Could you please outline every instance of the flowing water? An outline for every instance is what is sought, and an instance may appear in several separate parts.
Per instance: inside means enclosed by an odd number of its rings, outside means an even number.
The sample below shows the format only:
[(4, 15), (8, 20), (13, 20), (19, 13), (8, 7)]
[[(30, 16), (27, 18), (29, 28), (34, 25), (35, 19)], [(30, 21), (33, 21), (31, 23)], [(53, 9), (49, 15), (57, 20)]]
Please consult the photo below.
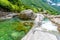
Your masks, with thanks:
[[(33, 38), (31, 39), (31, 37), (33, 37), (32, 35), (34, 35), (37, 38), (38, 37), (37, 34), (34, 33), (37, 32), (38, 34), (41, 35), (39, 34), (40, 33), (40, 31), (46, 32), (54, 35), (54, 36), (56, 36), (56, 39), (55, 40), (57, 39), (57, 40), (60, 40), (60, 33), (58, 32), (57, 27), (55, 24), (52, 23), (49, 19), (45, 18), (44, 20), (43, 19), (44, 17), (39, 14), (37, 16), (34, 22), (36, 24), (33, 27), (27, 34), (24, 38), (22, 38), (22, 40), (33, 40)], [(43, 33), (44, 35), (45, 33)], [(41, 36), (38, 36), (41, 37)], [(41, 19), (40, 18), (41, 18)], [(40, 20), (39, 19), (40, 19)], [(40, 23), (40, 24), (39, 24)], [(46, 35), (47, 36), (47, 35)], [(48, 37), (49, 37), (49, 36)], [(38, 40), (38, 39), (37, 39)], [(41, 40), (41, 39), (40, 40)], [(43, 40), (44, 40), (44, 39)]]
[(44, 24), (42, 24), (42, 28), (46, 29), (47, 31), (48, 32), (53, 34), (58, 38), (56, 39), (60, 40), (60, 34), (57, 29), (57, 27), (54, 23), (53, 25), (52, 22), (48, 19), (44, 21)]

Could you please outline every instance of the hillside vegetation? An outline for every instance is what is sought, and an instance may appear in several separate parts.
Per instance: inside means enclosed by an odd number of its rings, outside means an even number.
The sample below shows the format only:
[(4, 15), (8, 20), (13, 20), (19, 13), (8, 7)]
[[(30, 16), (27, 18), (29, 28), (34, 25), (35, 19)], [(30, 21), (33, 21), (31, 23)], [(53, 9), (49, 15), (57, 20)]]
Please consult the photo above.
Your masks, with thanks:
[(60, 12), (55, 9), (49, 5), (45, 2), (42, 1), (44, 0), (37, 0), (39, 1), (35, 0), (0, 0), (0, 10), (1, 8), (5, 11), (15, 12), (19, 12), (26, 9), (31, 9), (35, 12), (42, 11), (40, 10), (45, 10), (50, 14), (59, 14)]
[(33, 10), (38, 11), (34, 9), (36, 9), (38, 8), (31, 7), (33, 6), (23, 4), (21, 1), (22, 0), (0, 0), (0, 9), (4, 9), (4, 11), (17, 12), (19, 12), (25, 9), (33, 9)]

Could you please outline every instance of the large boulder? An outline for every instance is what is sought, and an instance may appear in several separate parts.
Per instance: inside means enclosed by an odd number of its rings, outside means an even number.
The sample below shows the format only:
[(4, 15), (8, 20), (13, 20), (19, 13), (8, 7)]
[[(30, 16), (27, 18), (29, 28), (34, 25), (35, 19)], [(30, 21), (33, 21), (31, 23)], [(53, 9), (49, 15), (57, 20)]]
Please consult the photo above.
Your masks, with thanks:
[(22, 19), (26, 20), (30, 19), (34, 19), (35, 17), (35, 15), (32, 10), (28, 9), (29, 10), (25, 10), (21, 11), (20, 15), (19, 13), (19, 18)]
[[(57, 35), (55, 35), (51, 33), (43, 31), (45, 30), (40, 30), (40, 29), (36, 27), (35, 29), (31, 30), (27, 33), (28, 34), (24, 36), (21, 40), (58, 40), (56, 36)], [(35, 31), (34, 32), (34, 30), (35, 30)]]

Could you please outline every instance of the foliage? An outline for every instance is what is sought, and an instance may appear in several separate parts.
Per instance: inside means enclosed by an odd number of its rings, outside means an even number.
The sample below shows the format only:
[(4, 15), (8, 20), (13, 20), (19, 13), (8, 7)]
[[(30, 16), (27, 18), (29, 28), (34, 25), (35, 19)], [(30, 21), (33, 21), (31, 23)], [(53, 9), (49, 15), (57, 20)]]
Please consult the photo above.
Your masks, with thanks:
[[(39, 0), (37, 1), (37, 0), (27, 0), (25, 1), (25, 0), (22, 0), (23, 3), (27, 5), (30, 5), (31, 6), (33, 5), (34, 7), (38, 9), (38, 8), (42, 8), (43, 10), (48, 10), (49, 11), (49, 14), (55, 14), (55, 15), (60, 14), (60, 12), (46, 3), (48, 3), (43, 1), (43, 0)], [(29, 3), (28, 2), (29, 2)], [(27, 3), (28, 3), (28, 4)]]
[(19, 22), (21, 21), (15, 18), (12, 19), (0, 22), (0, 40), (11, 40), (9, 39), (14, 40), (20, 39), (19, 38), (19, 36), (21, 40), (21, 36), (22, 37), (30, 30), (31, 26), (27, 25), (29, 26), (25, 26), (22, 22)]
[(19, 12), (26, 9), (31, 9), (36, 12), (39, 12), (36, 10), (38, 9), (29, 5), (26, 5), (21, 2), (21, 0), (0, 0), (0, 7), (7, 10), (8, 12), (8, 10), (12, 12)]
[(0, 7), (1, 7), (10, 11), (15, 11), (16, 9), (16, 11), (20, 8), (16, 5), (14, 5), (7, 0), (0, 0)]
[(26, 34), (33, 25), (33, 23), (31, 22), (25, 22), (23, 23), (18, 23), (18, 26), (14, 29), (17, 31), (24, 31)]
[(19, 12), (26, 9), (31, 9), (35, 12), (43, 11), (42, 12), (44, 11), (42, 10), (48, 10), (49, 14), (57, 14), (55, 15), (60, 14), (60, 12), (49, 5), (45, 2), (45, 3), (41, 0), (36, 1), (38, 0), (0, 0), (0, 7), (2, 7), (2, 8), (7, 10), (8, 11), (15, 12)]

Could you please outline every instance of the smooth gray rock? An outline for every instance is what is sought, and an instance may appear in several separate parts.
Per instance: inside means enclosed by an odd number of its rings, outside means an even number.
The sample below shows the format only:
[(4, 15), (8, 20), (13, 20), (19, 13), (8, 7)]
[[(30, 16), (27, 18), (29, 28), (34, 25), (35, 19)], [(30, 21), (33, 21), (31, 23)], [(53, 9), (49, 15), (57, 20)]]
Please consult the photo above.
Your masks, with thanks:
[[(20, 18), (25, 19), (27, 18), (27, 19), (35, 19), (35, 15), (34, 12), (31, 10), (29, 8), (28, 10), (23, 10), (23, 11), (21, 11), (20, 16), (19, 16)], [(21, 16), (22, 14), (23, 16)], [(25, 16), (25, 17), (24, 17)]]
[(39, 31), (41, 30), (37, 30), (33, 33), (31, 33), (23, 38), (22, 40), (57, 40), (56, 36), (47, 32)]

